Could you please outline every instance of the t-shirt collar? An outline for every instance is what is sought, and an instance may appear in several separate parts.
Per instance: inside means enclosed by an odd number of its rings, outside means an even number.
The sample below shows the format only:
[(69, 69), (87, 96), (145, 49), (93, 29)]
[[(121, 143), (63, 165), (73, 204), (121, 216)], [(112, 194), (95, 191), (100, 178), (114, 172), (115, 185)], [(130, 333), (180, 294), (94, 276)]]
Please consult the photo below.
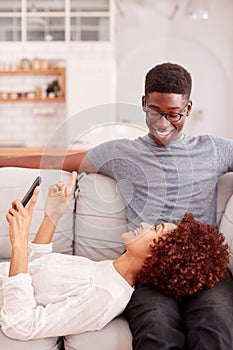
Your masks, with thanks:
[[(185, 136), (184, 134), (181, 134), (178, 138), (172, 141), (167, 145), (164, 147), (174, 146), (179, 144), (184, 140)], [(147, 134), (143, 136), (142, 139), (146, 142), (152, 145), (159, 147), (163, 147), (165, 146), (161, 146), (155, 143), (155, 141), (148, 135), (150, 134)]]

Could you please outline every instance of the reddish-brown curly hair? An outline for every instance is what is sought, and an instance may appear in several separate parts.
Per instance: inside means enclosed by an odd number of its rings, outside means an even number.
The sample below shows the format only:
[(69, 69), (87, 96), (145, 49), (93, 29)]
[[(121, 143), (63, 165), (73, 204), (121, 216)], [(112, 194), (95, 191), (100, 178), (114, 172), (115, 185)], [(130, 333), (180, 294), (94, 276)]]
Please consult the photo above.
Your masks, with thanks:
[(176, 229), (167, 233), (161, 237), (150, 246), (150, 254), (146, 259), (139, 275), (138, 283), (155, 286), (165, 294), (170, 296), (178, 300), (184, 296), (193, 294), (201, 290), (208, 289), (213, 287), (228, 274), (227, 269), (227, 264), (229, 261), (229, 254), (228, 245), (223, 243), (224, 239), (222, 233), (219, 233), (217, 226), (206, 224), (196, 221), (191, 213), (186, 213), (179, 223)]

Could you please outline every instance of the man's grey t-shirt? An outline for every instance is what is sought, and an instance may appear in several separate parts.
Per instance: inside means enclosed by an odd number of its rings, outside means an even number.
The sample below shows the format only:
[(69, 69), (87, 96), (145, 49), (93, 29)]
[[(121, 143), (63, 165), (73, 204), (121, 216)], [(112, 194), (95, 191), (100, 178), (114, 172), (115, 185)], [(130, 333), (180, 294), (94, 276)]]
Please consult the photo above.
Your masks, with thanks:
[(87, 156), (89, 160), (98, 171), (115, 179), (119, 190), (124, 200), (126, 213), (129, 224), (129, 229), (134, 229), (142, 221), (156, 225), (163, 222), (171, 222), (179, 219), (187, 212), (192, 212), (196, 219), (206, 223), (215, 224), (216, 210), (216, 188), (218, 177), (229, 171), (233, 171), (233, 141), (228, 139), (213, 137), (207, 135), (199, 136), (191, 136), (183, 135), (178, 139), (165, 146), (159, 146), (147, 135), (134, 140), (123, 139), (106, 142), (88, 151)]

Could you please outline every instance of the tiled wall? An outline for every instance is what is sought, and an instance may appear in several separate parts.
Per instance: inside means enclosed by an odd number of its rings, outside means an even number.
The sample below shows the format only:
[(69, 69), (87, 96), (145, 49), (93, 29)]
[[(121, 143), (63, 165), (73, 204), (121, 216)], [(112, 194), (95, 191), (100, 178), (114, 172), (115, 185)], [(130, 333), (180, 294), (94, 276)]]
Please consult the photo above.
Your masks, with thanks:
[[(4, 102), (0, 104), (0, 146), (13, 145), (11, 146), (18, 145), (36, 147), (46, 145), (50, 140), (56, 129), (65, 119), (66, 112), (65, 103), (59, 102), (44, 103), (22, 102), (14, 102), (8, 103)], [(64, 144), (66, 136), (64, 132), (60, 137), (65, 139), (58, 140), (58, 144)]]

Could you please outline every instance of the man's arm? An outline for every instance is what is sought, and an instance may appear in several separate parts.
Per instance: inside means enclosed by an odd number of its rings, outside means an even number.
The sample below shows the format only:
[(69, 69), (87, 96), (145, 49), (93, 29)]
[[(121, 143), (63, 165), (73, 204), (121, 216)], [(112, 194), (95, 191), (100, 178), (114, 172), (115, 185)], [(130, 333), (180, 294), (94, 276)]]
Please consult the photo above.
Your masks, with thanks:
[(0, 167), (16, 167), (44, 169), (60, 169), (71, 172), (74, 171), (82, 172), (83, 171), (92, 173), (96, 173), (98, 171), (92, 165), (89, 161), (86, 156), (86, 151), (77, 153), (74, 154), (61, 156), (47, 155), (24, 156), (22, 157), (6, 157), (0, 158)]

